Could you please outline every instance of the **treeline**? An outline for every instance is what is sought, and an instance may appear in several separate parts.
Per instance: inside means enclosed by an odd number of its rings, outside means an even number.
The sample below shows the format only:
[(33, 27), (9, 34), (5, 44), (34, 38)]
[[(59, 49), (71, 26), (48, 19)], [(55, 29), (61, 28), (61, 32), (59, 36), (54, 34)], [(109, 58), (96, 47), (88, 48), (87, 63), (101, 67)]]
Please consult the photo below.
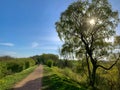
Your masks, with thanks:
[(73, 62), (76, 62), (72, 60), (65, 60), (59, 59), (59, 56), (54, 54), (41, 54), (43, 55), (38, 55), (31, 57), (31, 58), (35, 60), (36, 64), (42, 64), (50, 66), (57, 66), (61, 68), (68, 67), (72, 67), (73, 66)]
[(58, 55), (50, 54), (41, 54), (43, 55), (38, 55), (31, 57), (31, 58), (35, 60), (36, 64), (41, 64), (39, 63), (43, 64), (47, 64), (48, 60), (52, 60), (50, 61), (54, 62), (55, 65), (56, 63), (57, 62), (59, 58)]
[(2, 56), (4, 57), (0, 57), (0, 78), (4, 77), (8, 75), (15, 74), (13, 73), (21, 72), (21, 71), (30, 67), (34, 65), (35, 65), (35, 61), (31, 58), (14, 58), (7, 56)]
[(61, 68), (67, 67), (71, 67), (74, 66), (73, 63), (74, 61), (63, 60), (59, 59), (59, 56), (58, 55), (50, 54), (41, 54), (43, 55), (38, 55), (28, 58), (16, 58), (8, 56), (1, 56), (0, 59), (0, 78), (4, 77), (8, 75), (15, 74), (13, 73), (21, 72), (21, 71), (30, 67), (36, 64), (39, 64), (37, 65), (41, 64), (48, 65), (49, 67), (53, 66), (57, 66)]

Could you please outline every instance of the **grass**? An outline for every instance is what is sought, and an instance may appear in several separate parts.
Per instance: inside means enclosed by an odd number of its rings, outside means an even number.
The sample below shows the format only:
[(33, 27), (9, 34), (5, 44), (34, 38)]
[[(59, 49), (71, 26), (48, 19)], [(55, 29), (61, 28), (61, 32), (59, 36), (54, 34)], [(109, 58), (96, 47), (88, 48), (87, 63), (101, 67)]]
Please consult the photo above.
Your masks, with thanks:
[(34, 67), (31, 67), (27, 69), (22, 71), (22, 72), (11, 75), (9, 75), (0, 79), (0, 90), (10, 90), (10, 88), (12, 88), (14, 84), (18, 82), (24, 78), (33, 71), (36, 67), (37, 66), (32, 66)]
[[(42, 90), (86, 90), (84, 87), (80, 86), (79, 79), (77, 79), (79, 80), (75, 79), (75, 77), (78, 78), (77, 74), (76, 74), (71, 71), (67, 69), (60, 69), (56, 67), (48, 68), (50, 67), (44, 66), (44, 70), (42, 82), (43, 86), (42, 84)], [(73, 79), (73, 75), (75, 75), (74, 77)]]

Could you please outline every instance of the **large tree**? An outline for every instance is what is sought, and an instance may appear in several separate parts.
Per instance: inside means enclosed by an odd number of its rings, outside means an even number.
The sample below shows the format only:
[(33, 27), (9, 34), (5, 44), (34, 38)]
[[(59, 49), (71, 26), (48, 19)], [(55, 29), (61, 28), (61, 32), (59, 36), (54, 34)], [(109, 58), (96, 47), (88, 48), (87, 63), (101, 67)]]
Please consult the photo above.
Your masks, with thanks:
[[(56, 23), (56, 29), (58, 33), (59, 37), (64, 43), (61, 50), (62, 53), (67, 55), (71, 55), (71, 53), (79, 59), (79, 57), (86, 57), (86, 62), (88, 67), (89, 83), (93, 88), (95, 84), (96, 71), (98, 67), (100, 67), (107, 70), (111, 69), (117, 62), (119, 59), (119, 57), (116, 57), (116, 61), (109, 67), (106, 67), (102, 65), (99, 64), (100, 60), (103, 60), (108, 57), (109, 54), (114, 53), (113, 51), (114, 47), (113, 43), (108, 42), (107, 40), (114, 36), (116, 32), (115, 30), (119, 22), (119, 16), (117, 11), (113, 11), (111, 6), (107, 0), (79, 0), (75, 2), (68, 6), (67, 10), (66, 10), (62, 13), (59, 21), (57, 22)], [(89, 67), (90, 63), (92, 64), (92, 68)]]

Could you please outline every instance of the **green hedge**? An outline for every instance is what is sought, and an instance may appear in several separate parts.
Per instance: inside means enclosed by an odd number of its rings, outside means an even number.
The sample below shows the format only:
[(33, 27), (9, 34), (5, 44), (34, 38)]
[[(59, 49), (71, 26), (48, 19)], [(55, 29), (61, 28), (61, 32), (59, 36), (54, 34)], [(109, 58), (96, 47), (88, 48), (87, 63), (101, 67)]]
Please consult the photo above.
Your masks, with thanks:
[(35, 61), (33, 59), (29, 58), (18, 58), (16, 59), (4, 61), (0, 61), (0, 78), (4, 77), (5, 76), (10, 75), (15, 73), (20, 72), (23, 70), (28, 68), (34, 65), (35, 65)]
[(48, 60), (47, 62), (47, 66), (50, 67), (54, 66), (53, 65), (53, 60)]

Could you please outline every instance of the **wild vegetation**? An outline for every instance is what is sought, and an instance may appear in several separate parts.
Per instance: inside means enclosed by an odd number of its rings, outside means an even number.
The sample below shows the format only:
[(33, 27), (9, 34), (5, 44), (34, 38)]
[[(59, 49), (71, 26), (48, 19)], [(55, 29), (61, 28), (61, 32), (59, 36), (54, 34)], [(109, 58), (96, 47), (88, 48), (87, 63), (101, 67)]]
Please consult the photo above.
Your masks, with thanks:
[(57, 67), (50, 67), (52, 68), (45, 66), (44, 67), (44, 72), (43, 83), (42, 90), (67, 90), (65, 89), (74, 90), (87, 90), (83, 87), (81, 87), (79, 82), (81, 79), (80, 80), (81, 77), (73, 72), (68, 68), (64, 69), (61, 69)]
[(3, 56), (1, 57), (0, 58), (0, 90), (8, 90), (13, 87), (14, 84), (24, 78), (29, 74), (36, 68), (35, 63), (35, 61), (33, 59), (29, 58), (15, 58), (8, 56)]
[[(73, 61), (72, 63), (72, 67), (68, 67), (60, 68), (56, 66), (48, 67), (49, 66), (44, 66), (44, 70), (43, 77), (42, 82), (43, 80), (43, 87), (42, 85), (43, 90), (66, 90), (66, 88), (69, 88), (69, 90), (92, 90), (92, 87), (89, 87), (88, 80), (87, 69), (87, 67), (84, 62), (84, 66), (83, 66), (81, 61)], [(99, 68), (98, 72), (97, 70), (96, 78), (96, 82), (97, 90), (119, 90), (119, 85), (120, 87), (119, 80), (119, 76), (120, 78), (119, 73), (120, 72), (117, 67), (119, 65), (120, 65), (119, 63), (113, 67), (110, 71), (107, 71), (103, 69)], [(105, 61), (101, 62), (103, 64), (107, 66), (110, 66), (108, 65), (114, 62), (103, 62)]]
[(33, 71), (36, 67), (37, 66), (32, 66), (34, 67), (31, 67), (20, 72), (10, 75), (8, 75), (0, 79), (0, 90), (12, 90), (13, 87), (15, 83), (16, 83), (23, 79), (27, 76), (32, 72), (33, 72)]
[(21, 72), (21, 71), (26, 69), (34, 65), (35, 65), (35, 61), (30, 58), (15, 58), (17, 59), (13, 58), (11, 58), (4, 56), (6, 57), (1, 57), (0, 60), (0, 78), (4, 77), (8, 75), (15, 74), (13, 73)]
[[(66, 88), (69, 88), (69, 90), (75, 90), (73, 89), (80, 90), (90, 90), (93, 88), (89, 86), (89, 80), (88, 69), (87, 62), (84, 60), (86, 59), (85, 57), (78, 60), (69, 60), (59, 59), (55, 61), (49, 58), (49, 59), (45, 61), (49, 61), (53, 63), (50, 67), (49, 64), (46, 63), (44, 67), (43, 80), (42, 78), (43, 84), (43, 90), (66, 90)], [(119, 90), (120, 84), (119, 82), (120, 78), (120, 61), (118, 61), (118, 63), (110, 70), (105, 70), (99, 67), (96, 73), (96, 78), (95, 85), (97, 90)], [(103, 61), (105, 60), (99, 62), (99, 63), (105, 66), (109, 66), (115, 62), (113, 61)], [(92, 65), (90, 65), (90, 68), (92, 68)], [(39, 60), (41, 60), (40, 58)], [(47, 57), (47, 54), (46, 55)], [(57, 64), (54, 64), (55, 63)]]
[[(54, 60), (50, 58), (49, 58), (46, 60), (45, 60), (50, 54), (45, 54), (47, 55), (43, 57), (45, 58), (40, 59), (39, 57), (41, 57), (42, 55), (37, 56), (38, 58), (35, 59), (36, 63), (39, 60), (41, 63), (43, 59), (47, 62), (43, 64), (47, 65), (48, 66), (44, 66), (44, 70), (42, 82), (43, 84), (42, 86), (43, 90), (66, 90), (66, 88), (69, 88), (69, 90), (91, 90), (91, 87), (89, 87), (89, 77), (88, 73), (87, 64), (85, 61), (86, 58), (84, 58), (80, 60), (67, 60), (61, 59)], [(118, 63), (110, 70), (109, 71), (99, 68), (98, 69), (96, 73), (96, 78), (95, 85), (98, 90), (119, 90), (120, 84), (119, 79), (120, 81), (120, 61), (118, 61)], [(16, 73), (12, 73), (12, 75), (8, 75), (1, 78), (0, 80), (1, 86), (2, 84), (1, 90), (6, 90), (2, 88), (8, 88), (15, 84), (14, 83), (23, 78), (24, 74), (23, 73), (24, 71)], [(114, 61), (101, 61), (100, 64), (107, 66), (111, 65)], [(33, 70), (33, 69), (29, 71), (28, 72), (25, 76)], [(7, 60), (3, 62), (7, 62), (6, 63), (10, 60)], [(19, 62), (19, 60), (21, 61), (23, 59), (18, 59)], [(90, 68), (92, 68), (92, 65), (90, 65)], [(50, 63), (50, 64), (47, 63), (51, 62)], [(25, 60), (24, 58), (23, 61)], [(15, 79), (18, 78), (20, 79)], [(50, 55), (52, 55), (53, 56), (53, 54)], [(15, 60), (16, 62), (16, 59)]]
[(59, 59), (58, 55), (50, 54), (41, 54), (43, 55), (38, 55), (31, 57), (31, 58), (35, 60), (36, 64), (41, 64), (39, 63), (43, 64), (47, 64), (48, 62), (48, 60), (53, 60), (55, 62), (52, 64), (56, 65), (58, 60), (59, 60)]

